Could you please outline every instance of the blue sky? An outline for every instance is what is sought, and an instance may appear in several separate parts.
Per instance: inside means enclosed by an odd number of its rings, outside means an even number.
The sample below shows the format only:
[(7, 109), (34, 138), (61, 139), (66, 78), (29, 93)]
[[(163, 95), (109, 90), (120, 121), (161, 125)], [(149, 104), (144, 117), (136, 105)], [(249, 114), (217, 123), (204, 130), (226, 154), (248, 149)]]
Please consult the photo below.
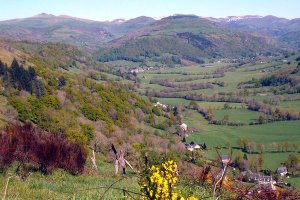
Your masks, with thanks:
[(63, 14), (83, 18), (96, 20), (100, 21), (111, 20), (119, 18), (129, 19), (139, 16), (148, 16), (157, 18), (177, 14), (193, 14), (205, 17), (219, 17), (247, 15), (273, 15), (288, 18), (300, 18), (300, 0), (0, 0), (1, 9), (0, 14), (0, 20), (5, 20), (15, 18), (20, 18), (29, 17), (43, 12), (61, 16)]

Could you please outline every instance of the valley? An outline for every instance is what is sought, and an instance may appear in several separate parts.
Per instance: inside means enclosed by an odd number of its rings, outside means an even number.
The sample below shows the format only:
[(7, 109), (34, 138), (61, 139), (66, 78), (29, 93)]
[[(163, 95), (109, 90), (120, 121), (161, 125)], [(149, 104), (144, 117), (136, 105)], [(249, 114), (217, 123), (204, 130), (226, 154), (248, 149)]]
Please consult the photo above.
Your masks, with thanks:
[[(159, 194), (178, 195), (187, 200), (200, 199), (273, 199), (274, 195), (279, 199), (297, 199), (300, 195), (300, 54), (297, 35), (300, 29), (299, 19), (284, 19), (272, 16), (251, 16), (220, 18), (206, 18), (193, 15), (174, 15), (157, 20), (143, 16), (128, 20), (94, 21), (62, 15), (57, 16), (43, 13), (29, 18), (0, 21), (0, 188), (4, 188), (3, 199), (138, 199), (151, 196), (149, 190), (161, 186), (154, 181), (166, 181), (169, 188)], [(272, 178), (267, 183), (253, 178), (256, 174)], [(126, 174), (121, 171), (121, 158), (127, 162)], [(277, 171), (282, 165), (288, 171), (283, 176)]]
[[(212, 148), (218, 146), (226, 149), (228, 144), (234, 147), (238, 147), (238, 139), (244, 137), (258, 144), (264, 144), (266, 153), (264, 167), (273, 170), (283, 162), (286, 156), (286, 152), (274, 153), (275, 149), (269, 146), (273, 143), (279, 143), (283, 141), (298, 146), (300, 140), (298, 132), (300, 125), (299, 121), (277, 121), (261, 124), (256, 124), (261, 113), (247, 109), (247, 105), (243, 103), (212, 101), (194, 101), (199, 108), (211, 109), (213, 114), (219, 120), (228, 121), (223, 125), (215, 125), (210, 123), (199, 113), (190, 109), (191, 102), (190, 97), (184, 96), (190, 93), (197, 95), (201, 94), (211, 96), (221, 96), (226, 94), (242, 97), (246, 100), (250, 100), (254, 99), (258, 101), (270, 103), (274, 108), (286, 109), (297, 113), (300, 100), (296, 94), (280, 94), (276, 95), (271, 92), (277, 89), (264, 87), (250, 88), (244, 93), (245, 88), (239, 88), (239, 83), (264, 77), (267, 73), (260, 69), (272, 69), (275, 64), (277, 69), (271, 73), (278, 73), (284, 69), (292, 71), (297, 68), (294, 55), (290, 59), (294, 64), (287, 65), (282, 62), (279, 66), (276, 60), (264, 65), (259, 64), (250, 66), (248, 64), (237, 67), (234, 71), (226, 72), (224, 77), (207, 79), (193, 80), (197, 73), (203, 73), (209, 75), (214, 71), (223, 67), (220, 63), (212, 64), (212, 67), (193, 66), (191, 67), (182, 67), (171, 69), (166, 69), (155, 72), (144, 72), (139, 74), (141, 91), (147, 93), (147, 90), (157, 94), (156, 100), (164, 104), (181, 107), (183, 116), (182, 121), (197, 129), (197, 131), (191, 134), (186, 140), (193, 141), (199, 144), (205, 144)], [(214, 85), (215, 88), (199, 90), (191, 90), (187, 88), (185, 91), (175, 92), (170, 88), (155, 84), (150, 84), (150, 81), (155, 79), (170, 80), (182, 84), (213, 82), (215, 81), (224, 82), (224, 86)], [(166, 96), (170, 96), (170, 98), (161, 98), (158, 96), (163, 96), (158, 92), (164, 90), (169, 91)], [(231, 126), (229, 122), (237, 122), (243, 124)], [(272, 103), (270, 99), (282, 99), (278, 102)], [(183, 79), (188, 80), (185, 82), (177, 82), (175, 81)], [(242, 153), (238, 150), (235, 150), (235, 154)], [(281, 157), (281, 159), (272, 159), (276, 157)], [(179, 96), (179, 98), (173, 98), (172, 96)], [(223, 120), (227, 114), (228, 119)], [(179, 74), (184, 71), (186, 74)], [(152, 90), (158, 91), (154, 92)]]

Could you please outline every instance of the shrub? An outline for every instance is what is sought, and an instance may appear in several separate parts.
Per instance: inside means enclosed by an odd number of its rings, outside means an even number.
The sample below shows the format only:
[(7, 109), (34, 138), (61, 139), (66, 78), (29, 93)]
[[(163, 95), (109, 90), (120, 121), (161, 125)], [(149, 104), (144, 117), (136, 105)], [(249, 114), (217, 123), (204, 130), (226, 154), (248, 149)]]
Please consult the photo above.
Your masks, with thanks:
[(80, 130), (74, 129), (69, 129), (66, 131), (66, 135), (69, 141), (76, 143), (82, 144), (83, 145), (88, 143), (88, 139), (87, 136), (81, 133)]
[(31, 105), (26, 101), (20, 98), (14, 97), (12, 98), (11, 98), (9, 103), (18, 111), (18, 116), (19, 120), (24, 121), (29, 120), (33, 120), (34, 117), (32, 112), (31, 109)]
[(60, 103), (57, 97), (52, 95), (46, 95), (48, 96), (44, 96), (42, 99), (43, 106), (44, 104), (47, 107), (53, 108), (57, 109), (60, 108)]
[(67, 141), (66, 139), (56, 134), (50, 133), (43, 133), (38, 130), (30, 123), (26, 123), (23, 125), (10, 125), (0, 136), (0, 169), (5, 170), (11, 166), (14, 161), (18, 162), (22, 165), (29, 163), (39, 166), (37, 167), (42, 173), (47, 174), (56, 168), (61, 168), (73, 174), (83, 173), (83, 170), (87, 155), (85, 149), (81, 145)]
[[(142, 199), (155, 199), (159, 200), (170, 199), (170, 200), (185, 199), (179, 195), (175, 190), (178, 179), (176, 175), (178, 168), (177, 169), (177, 164), (172, 160), (164, 162), (160, 165), (156, 166), (153, 165), (151, 168), (146, 170), (144, 174), (142, 174), (140, 182), (140, 185), (141, 191), (143, 195)], [(187, 199), (195, 200), (198, 198), (193, 197), (188, 197)]]
[(141, 191), (144, 195), (144, 199), (177, 199), (178, 195), (175, 191), (174, 193), (174, 188), (178, 180), (178, 179), (175, 175), (175, 174), (177, 170), (177, 165), (173, 161), (169, 161), (164, 163), (160, 166), (152, 166), (146, 176), (142, 177), (141, 184), (140, 182), (141, 187)]
[(102, 110), (96, 108), (89, 104), (85, 104), (82, 108), (81, 111), (85, 117), (86, 117), (90, 120), (94, 121), (103, 120), (107, 122), (111, 122), (111, 120), (106, 114), (102, 112)]
[(88, 124), (82, 124), (80, 125), (83, 133), (86, 137), (87, 138), (87, 142), (89, 143), (93, 140), (95, 135), (94, 132), (94, 127), (92, 125)]

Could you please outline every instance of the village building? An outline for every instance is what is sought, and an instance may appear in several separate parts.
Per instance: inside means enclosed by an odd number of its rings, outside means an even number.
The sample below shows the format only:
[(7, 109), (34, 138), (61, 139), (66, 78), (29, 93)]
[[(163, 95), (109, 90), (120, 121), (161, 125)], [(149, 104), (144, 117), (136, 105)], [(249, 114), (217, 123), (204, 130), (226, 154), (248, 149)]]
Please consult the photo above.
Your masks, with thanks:
[(186, 146), (187, 150), (192, 151), (194, 151), (196, 149), (201, 149), (200, 145), (197, 144), (193, 142), (192, 142), (188, 144), (186, 144)]
[(287, 168), (283, 166), (282, 166), (278, 168), (277, 171), (277, 172), (280, 176), (278, 180), (279, 183), (284, 183), (284, 181), (285, 177), (288, 172), (287, 173)]
[(222, 163), (224, 164), (228, 164), (230, 160), (230, 156), (228, 155), (222, 155), (221, 158)]
[(287, 168), (283, 166), (281, 168), (280, 166), (277, 170), (277, 173), (281, 176), (283, 177), (284, 176), (287, 174)]
[(264, 187), (268, 187), (272, 189), (273, 190), (275, 190), (275, 185), (273, 185), (277, 182), (274, 180), (273, 180), (272, 176), (260, 175), (262, 174), (256, 173), (252, 173), (249, 179), (249, 181), (252, 181), (258, 183), (260, 186)]
[(186, 132), (188, 128), (187, 125), (188, 124), (182, 123), (179, 127), (180, 131), (185, 132)]

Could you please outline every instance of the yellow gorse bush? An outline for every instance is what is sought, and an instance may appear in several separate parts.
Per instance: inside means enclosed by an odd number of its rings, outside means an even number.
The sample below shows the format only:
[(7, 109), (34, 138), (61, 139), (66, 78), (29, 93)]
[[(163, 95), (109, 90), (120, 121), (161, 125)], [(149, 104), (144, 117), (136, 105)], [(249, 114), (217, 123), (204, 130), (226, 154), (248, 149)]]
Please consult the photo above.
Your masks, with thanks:
[[(180, 196), (177, 192), (173, 191), (176, 189), (176, 184), (178, 180), (176, 173), (178, 169), (177, 165), (174, 161), (170, 160), (165, 162), (158, 166), (153, 166), (149, 169), (145, 175), (141, 177), (140, 185), (141, 187), (141, 191), (143, 195), (142, 198), (144, 200), (148, 199), (153, 200), (184, 200), (184, 198)], [(190, 198), (187, 199), (192, 200), (198, 199), (194, 197), (189, 197)]]

